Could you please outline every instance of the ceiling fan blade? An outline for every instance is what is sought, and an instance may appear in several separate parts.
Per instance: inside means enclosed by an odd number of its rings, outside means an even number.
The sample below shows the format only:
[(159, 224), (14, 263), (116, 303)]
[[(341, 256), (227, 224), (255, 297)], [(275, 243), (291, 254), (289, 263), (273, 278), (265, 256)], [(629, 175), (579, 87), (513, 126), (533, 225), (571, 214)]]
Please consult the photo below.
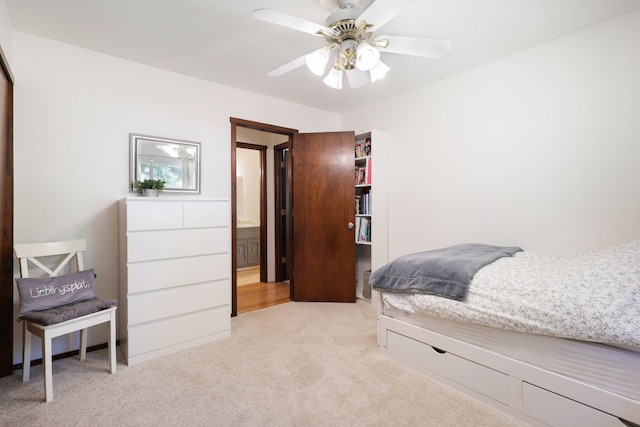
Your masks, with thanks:
[(351, 88), (359, 88), (364, 86), (369, 83), (369, 72), (356, 69), (346, 71), (348, 81)]
[(359, 22), (366, 21), (373, 25), (369, 31), (373, 32), (384, 25), (409, 6), (409, 5), (416, 0), (375, 0), (357, 19), (358, 24)]
[(253, 11), (253, 17), (257, 19), (279, 25), (315, 35), (320, 31), (326, 31), (331, 32), (331, 30), (326, 27), (301, 18), (296, 17), (275, 9), (263, 8), (261, 9), (257, 9)]
[[(440, 40), (416, 38), (408, 37), (383, 35), (376, 37), (374, 42), (375, 46), (380, 47), (382, 52), (402, 54), (418, 56), (437, 59), (446, 56), (451, 50), (452, 42), (445, 40)], [(385, 47), (384, 41), (388, 42)]]
[(305, 64), (305, 56), (301, 56), (291, 61), (273, 69), (266, 74), (270, 77), (275, 77), (280, 76), (293, 70)]

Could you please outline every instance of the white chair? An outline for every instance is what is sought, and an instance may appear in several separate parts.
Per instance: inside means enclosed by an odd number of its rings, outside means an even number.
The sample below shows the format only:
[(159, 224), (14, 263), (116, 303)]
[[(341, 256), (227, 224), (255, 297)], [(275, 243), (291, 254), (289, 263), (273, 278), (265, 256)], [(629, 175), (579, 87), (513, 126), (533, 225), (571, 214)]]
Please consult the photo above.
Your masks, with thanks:
[[(29, 381), (31, 360), (31, 334), (35, 335), (41, 338), (45, 393), (45, 403), (53, 400), (52, 369), (52, 340), (56, 337), (80, 330), (80, 347), (79, 351), (80, 361), (86, 358), (87, 328), (103, 323), (109, 323), (110, 330), (108, 341), (108, 348), (110, 371), (111, 375), (116, 372), (116, 307), (112, 306), (98, 311), (58, 323), (45, 326), (23, 318), (23, 345), (22, 378), (23, 382)], [(49, 277), (55, 277), (61, 274), (65, 268), (68, 269), (75, 258), (76, 271), (84, 270), (82, 253), (86, 248), (86, 239), (45, 243), (19, 244), (14, 245), (14, 252), (20, 263), (20, 273), (22, 278), (29, 278), (29, 261)], [(58, 266), (50, 268), (42, 262), (42, 257), (53, 257)], [(48, 258), (50, 263), (52, 258)]]

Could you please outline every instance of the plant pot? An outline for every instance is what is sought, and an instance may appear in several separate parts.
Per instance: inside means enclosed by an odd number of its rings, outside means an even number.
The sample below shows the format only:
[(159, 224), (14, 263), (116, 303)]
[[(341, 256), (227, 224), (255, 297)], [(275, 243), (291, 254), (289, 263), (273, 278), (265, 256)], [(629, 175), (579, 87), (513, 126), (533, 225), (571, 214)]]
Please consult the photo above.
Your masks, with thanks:
[(145, 197), (158, 197), (161, 191), (162, 190), (154, 189), (143, 189), (142, 191), (142, 195)]

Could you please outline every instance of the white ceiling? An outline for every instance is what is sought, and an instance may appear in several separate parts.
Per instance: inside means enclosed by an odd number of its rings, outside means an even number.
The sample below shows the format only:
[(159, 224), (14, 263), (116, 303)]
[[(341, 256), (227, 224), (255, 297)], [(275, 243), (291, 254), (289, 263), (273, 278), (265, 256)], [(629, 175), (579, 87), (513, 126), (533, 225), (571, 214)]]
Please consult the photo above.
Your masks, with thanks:
[(251, 15), (256, 8), (275, 8), (322, 25), (330, 12), (316, 0), (5, 0), (14, 30), (34, 34), (160, 68), (338, 113), (345, 112), (427, 84), (431, 82), (635, 10), (640, 9), (640, 0), (418, 0), (375, 33), (451, 40), (453, 44), (451, 55), (439, 60), (383, 53), (383, 61), (392, 68), (384, 80), (356, 89), (346, 88), (340, 91), (328, 87), (304, 66), (280, 77), (267, 77), (265, 72), (326, 44), (323, 38), (256, 20)]

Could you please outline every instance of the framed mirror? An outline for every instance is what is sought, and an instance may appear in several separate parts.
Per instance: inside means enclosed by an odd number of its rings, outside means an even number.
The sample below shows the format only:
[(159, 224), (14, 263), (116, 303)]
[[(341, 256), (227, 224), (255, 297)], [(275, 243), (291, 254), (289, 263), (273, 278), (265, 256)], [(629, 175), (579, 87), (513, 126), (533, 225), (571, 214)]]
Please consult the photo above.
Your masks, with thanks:
[(164, 192), (187, 193), (200, 193), (200, 143), (136, 134), (130, 134), (130, 191), (136, 191), (133, 186), (134, 182), (146, 179), (163, 179), (166, 183)]

